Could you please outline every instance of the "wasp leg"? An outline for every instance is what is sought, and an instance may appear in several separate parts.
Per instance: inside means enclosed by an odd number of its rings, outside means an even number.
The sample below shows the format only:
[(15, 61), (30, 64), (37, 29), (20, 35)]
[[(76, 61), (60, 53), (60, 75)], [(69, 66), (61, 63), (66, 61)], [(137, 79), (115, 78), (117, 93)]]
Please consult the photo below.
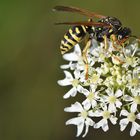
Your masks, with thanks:
[(110, 37), (111, 41), (112, 39), (113, 46), (115, 50), (120, 51), (120, 49), (115, 46), (115, 41), (118, 45), (118, 41), (115, 35), (113, 33)]
[(129, 41), (128, 38), (125, 38), (120, 41), (117, 41), (117, 44), (124, 47), (124, 43), (127, 41)]
[(87, 42), (85, 47), (84, 48), (82, 54), (83, 52), (83, 57), (85, 64), (85, 72), (86, 70), (85, 77), (86, 81), (88, 78), (88, 65), (87, 52), (90, 47), (92, 42), (90, 38)]
[[(122, 51), (121, 50), (115, 46), (115, 42), (119, 45), (121, 45), (121, 43), (119, 42), (114, 34), (112, 34), (110, 38), (111, 38), (113, 45), (114, 49), (118, 51)], [(115, 56), (113, 56), (115, 60), (116, 58), (117, 62), (118, 60), (120, 64), (123, 64), (124, 63), (119, 57)], [(122, 53), (124, 52), (120, 52)]]
[(118, 57), (114, 55), (113, 57), (112, 55), (113, 58), (121, 64), (122, 64), (126, 63)]
[(108, 40), (106, 35), (103, 36), (105, 49), (106, 51), (108, 48)]

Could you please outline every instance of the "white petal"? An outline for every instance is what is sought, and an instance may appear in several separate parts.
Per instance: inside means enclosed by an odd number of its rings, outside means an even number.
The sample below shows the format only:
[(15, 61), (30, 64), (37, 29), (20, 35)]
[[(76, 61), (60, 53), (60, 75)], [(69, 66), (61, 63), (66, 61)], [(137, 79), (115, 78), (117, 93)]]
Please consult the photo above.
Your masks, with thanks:
[(66, 125), (71, 125), (69, 124), (77, 125), (81, 125), (79, 124), (84, 123), (84, 119), (81, 117), (76, 117), (71, 119), (70, 118), (67, 122), (66, 120)]
[(68, 71), (64, 71), (64, 73), (66, 77), (66, 79), (71, 81), (72, 79), (73, 81), (73, 77), (72, 74)]
[(130, 132), (130, 136), (134, 136), (136, 133), (136, 129), (134, 123), (132, 123), (132, 126)]
[(71, 82), (69, 80), (65, 79), (63, 80), (58, 80), (57, 83), (61, 86), (66, 86), (71, 85)]
[(71, 124), (76, 125), (77, 125), (77, 136), (76, 134), (77, 138), (82, 132), (84, 127), (84, 119), (81, 117), (75, 117), (77, 118), (73, 118), (67, 121), (66, 124), (67, 125)]
[(113, 96), (114, 95), (113, 91), (109, 88), (107, 90), (106, 88), (106, 92), (109, 96)]
[(88, 112), (88, 116), (89, 116), (93, 117), (94, 115), (93, 111), (91, 110), (89, 111)]
[(81, 49), (79, 45), (80, 44), (76, 44), (74, 50), (74, 51), (77, 55), (81, 56)]
[(137, 104), (135, 103), (134, 102), (131, 106), (131, 110), (130, 108), (131, 112), (136, 112), (137, 108)]
[(124, 98), (125, 101), (133, 101), (133, 98), (131, 96), (127, 95), (125, 95)]
[(138, 94), (139, 93), (134, 90), (133, 93), (132, 91), (133, 96), (137, 96)]
[(75, 97), (77, 93), (77, 91), (76, 87), (74, 87), (70, 89), (63, 97), (65, 99), (69, 98), (70, 96)]
[(91, 91), (92, 92), (94, 93), (96, 91), (97, 85), (90, 85)]
[(93, 128), (98, 128), (102, 127), (103, 131), (105, 131), (105, 132), (109, 129), (107, 120), (105, 119), (103, 119), (101, 120), (93, 126), (95, 127)]
[(63, 110), (66, 112), (82, 112), (83, 110), (83, 108), (79, 102), (75, 102), (77, 103), (71, 105), (71, 107), (67, 107)]
[(64, 59), (70, 61), (78, 61), (78, 60), (81, 55), (81, 50), (79, 45), (77, 43), (74, 48), (74, 52), (65, 54), (63, 56)]
[(117, 90), (115, 94), (116, 97), (118, 97), (122, 96), (122, 91), (121, 90)]
[(99, 53), (98, 52), (94, 50), (92, 53), (95, 57), (99, 57)]
[(138, 120), (139, 118), (140, 120), (140, 113), (139, 113), (136, 115)]
[(105, 118), (102, 126), (103, 131), (107, 132), (105, 131), (109, 130), (108, 123), (108, 122)]
[(74, 70), (76, 68), (76, 64), (78, 63), (75, 63), (69, 62), (69, 64), (65, 64), (60, 66), (61, 69), (66, 69), (71, 68), (69, 69)]
[(62, 69), (66, 69), (70, 68), (70, 65), (68, 64), (64, 64), (66, 65), (61, 65), (60, 68)]
[(122, 105), (122, 104), (118, 99), (116, 102), (116, 107), (120, 108)]
[(67, 53), (69, 54), (64, 54), (63, 57), (65, 60), (70, 61), (78, 61), (79, 57), (77, 54), (73, 53)]
[(115, 104), (109, 104), (108, 108), (109, 112), (116, 112), (116, 109)]
[(97, 129), (101, 127), (103, 125), (104, 121), (104, 119), (103, 119), (98, 122), (99, 123), (94, 124), (94, 128), (98, 128)]
[(72, 70), (75, 70), (77, 66), (77, 63), (72, 63), (70, 66), (71, 71)]
[(91, 106), (91, 104), (89, 100), (87, 98), (86, 100), (82, 102), (82, 103), (84, 107), (84, 109), (89, 110)]
[(81, 93), (82, 93), (87, 97), (89, 94), (90, 93), (87, 89), (83, 88), (84, 89), (80, 88), (82, 89), (81, 92), (79, 91)]
[(124, 116), (128, 116), (129, 112), (126, 110), (122, 110), (120, 114), (120, 116), (123, 115)]
[(89, 111), (89, 116), (95, 117), (99, 117), (102, 116), (102, 111), (100, 110), (98, 110), (94, 112), (93, 111)]
[(134, 122), (133, 123), (133, 124), (136, 130), (138, 130), (140, 133), (140, 125), (138, 123)]
[(109, 96), (104, 95), (100, 98), (105, 102), (107, 102), (109, 97)]
[(72, 82), (73, 78), (70, 72), (66, 71), (64, 71), (65, 77), (66, 78), (62, 80), (58, 80), (58, 84), (62, 86), (72, 85), (71, 84), (71, 80)]
[(91, 105), (92, 103), (92, 108), (94, 108), (97, 104), (98, 103), (94, 100), (92, 100)]
[(101, 120), (93, 126), (95, 127), (93, 128), (98, 128), (102, 127), (103, 131), (105, 131), (105, 132), (109, 129), (107, 120), (105, 119), (103, 119)]
[(120, 126), (120, 130), (123, 131), (125, 129), (129, 122), (127, 118), (120, 120), (120, 124), (119, 122)]
[(84, 94), (85, 96), (85, 94), (88, 95), (89, 93), (89, 91), (81, 86), (82, 85), (78, 85), (77, 87), (77, 91)]
[(116, 117), (112, 116), (111, 118), (110, 116), (110, 120), (114, 126), (116, 124), (118, 119)]
[(80, 71), (79, 70), (75, 70), (74, 73), (75, 78), (78, 79), (79, 79), (80, 75)]
[(86, 125), (93, 126), (94, 125), (94, 121), (90, 118), (86, 118), (86, 122), (85, 120)]
[(85, 70), (85, 64), (83, 60), (81, 59), (83, 58), (79, 58), (78, 63), (77, 61), (76, 69), (81, 71)]
[(76, 137), (80, 136), (84, 128), (84, 122), (80, 124), (77, 126), (77, 133)]
[(85, 132), (82, 137), (85, 137), (89, 129), (89, 126), (93, 126), (94, 124), (94, 122), (89, 118), (87, 118), (85, 122), (86, 125)]

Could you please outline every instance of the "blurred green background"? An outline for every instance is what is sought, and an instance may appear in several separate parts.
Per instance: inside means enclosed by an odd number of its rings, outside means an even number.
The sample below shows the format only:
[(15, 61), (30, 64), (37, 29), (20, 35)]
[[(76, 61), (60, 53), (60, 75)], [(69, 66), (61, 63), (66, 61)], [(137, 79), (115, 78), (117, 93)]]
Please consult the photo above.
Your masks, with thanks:
[[(63, 100), (62, 96), (63, 96), (67, 89), (57, 86), (57, 79), (63, 79), (63, 73), (59, 66), (65, 63), (60, 53), (59, 48), (60, 41), (66, 31), (70, 27), (64, 26), (54, 26), (53, 22), (66, 21), (70, 21), (85, 20), (86, 18), (77, 14), (63, 13), (55, 13), (50, 10), (56, 5), (68, 5), (80, 7), (103, 14), (117, 17), (122, 21), (125, 26), (131, 27), (134, 34), (140, 36), (140, 16), (139, 12), (140, 4), (140, 0), (72, 0), (68, 1), (64, 0), (29, 0), (19, 1), (1, 0), (0, 3), (0, 140), (59, 140), (57, 139), (66, 140), (81, 140), (82, 138), (75, 138), (76, 130), (76, 126), (65, 126), (65, 121), (73, 116), (73, 114), (65, 113), (63, 112), (63, 108), (76, 101), (73, 99)], [(129, 129), (121, 133), (118, 125), (111, 127), (109, 131), (105, 134), (101, 129), (97, 130), (91, 129), (85, 139), (86, 140), (112, 140), (110, 139), (119, 140), (128, 140), (132, 139), (139, 140), (140, 136), (139, 132), (135, 137), (131, 138), (129, 135)]]

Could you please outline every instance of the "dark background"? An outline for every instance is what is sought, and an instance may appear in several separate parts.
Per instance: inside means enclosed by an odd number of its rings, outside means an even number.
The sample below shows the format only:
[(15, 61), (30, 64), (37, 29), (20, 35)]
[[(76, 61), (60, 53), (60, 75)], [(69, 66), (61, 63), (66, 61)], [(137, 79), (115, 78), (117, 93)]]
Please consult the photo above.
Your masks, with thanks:
[[(133, 34), (140, 36), (140, 16), (139, 12), (140, 4), (140, 0), (68, 0), (70, 1), (62, 0), (17, 0), (1, 0), (0, 3), (0, 140), (59, 140), (57, 139), (66, 140), (79, 140), (83, 138), (75, 138), (76, 130), (76, 126), (65, 126), (65, 121), (74, 116), (63, 112), (63, 108), (75, 102), (75, 99), (63, 100), (62, 96), (63, 96), (67, 89), (57, 86), (57, 79), (63, 79), (63, 73), (59, 66), (65, 63), (62, 59), (59, 49), (60, 41), (63, 35), (69, 27), (65, 26), (54, 26), (53, 23), (60, 21), (68, 21), (87, 20), (86, 17), (80, 16), (76, 14), (64, 13), (55, 13), (50, 10), (56, 5), (64, 5), (81, 7), (99, 13), (117, 17), (122, 21), (125, 26), (131, 27)], [(109, 131), (105, 133), (100, 129), (98, 130), (91, 129), (84, 140), (119, 140), (128, 140), (132, 139), (136, 140), (140, 139), (140, 132), (135, 137), (131, 138), (129, 135), (129, 128), (123, 132), (120, 132), (118, 125), (110, 127)]]

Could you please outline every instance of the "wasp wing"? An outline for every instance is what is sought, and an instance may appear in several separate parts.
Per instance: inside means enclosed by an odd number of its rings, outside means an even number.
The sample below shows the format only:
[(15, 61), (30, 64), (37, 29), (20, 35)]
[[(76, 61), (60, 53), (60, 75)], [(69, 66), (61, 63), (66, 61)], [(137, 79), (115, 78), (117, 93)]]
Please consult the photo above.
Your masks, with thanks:
[(79, 25), (92, 26), (98, 26), (101, 27), (99, 26), (103, 27), (101, 26), (106, 27), (111, 27), (111, 26), (105, 23), (95, 22), (87, 22), (89, 21), (85, 22), (84, 21), (82, 22), (65, 22), (55, 23), (55, 25)]
[(78, 13), (82, 15), (84, 15), (91, 18), (95, 17), (98, 18), (106, 18), (107, 16), (102, 15), (92, 12), (89, 11), (84, 9), (75, 7), (67, 6), (56, 6), (52, 9), (55, 11), (62, 11), (69, 12)]

